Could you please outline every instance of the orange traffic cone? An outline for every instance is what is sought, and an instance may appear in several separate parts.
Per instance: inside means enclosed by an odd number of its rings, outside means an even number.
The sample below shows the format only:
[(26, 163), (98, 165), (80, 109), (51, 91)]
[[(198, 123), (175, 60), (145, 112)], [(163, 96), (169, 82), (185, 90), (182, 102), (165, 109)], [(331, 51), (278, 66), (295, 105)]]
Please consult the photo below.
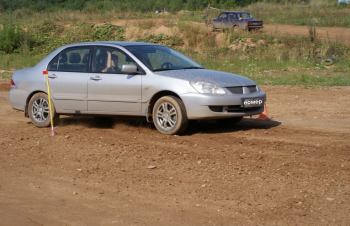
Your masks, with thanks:
[(267, 121), (271, 120), (268, 115), (268, 110), (266, 102), (264, 105), (264, 111), (259, 115), (258, 119), (260, 120)]

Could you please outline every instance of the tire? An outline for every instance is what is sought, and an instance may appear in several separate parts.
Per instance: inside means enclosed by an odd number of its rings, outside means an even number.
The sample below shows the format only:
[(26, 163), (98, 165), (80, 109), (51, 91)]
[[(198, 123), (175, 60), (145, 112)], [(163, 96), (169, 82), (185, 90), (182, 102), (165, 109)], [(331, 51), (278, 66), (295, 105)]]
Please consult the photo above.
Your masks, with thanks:
[[(49, 110), (48, 99), (47, 95), (44, 93), (35, 93), (37, 94), (33, 95), (29, 102), (28, 107), (28, 114), (31, 121), (35, 126), (41, 128), (48, 127), (51, 125), (50, 118)], [(57, 123), (59, 117), (55, 110), (55, 109), (52, 103), (52, 107), (54, 114), (54, 122), (56, 121)]]
[(153, 122), (156, 128), (160, 133), (168, 135), (172, 135), (179, 134), (183, 133), (186, 129), (188, 125), (188, 120), (186, 110), (184, 105), (182, 101), (178, 97), (172, 96), (164, 96), (157, 100), (153, 108), (152, 114), (153, 118)]
[(226, 127), (235, 125), (239, 123), (243, 118), (244, 117), (236, 117), (232, 118), (228, 118), (222, 119), (217, 120), (217, 123), (222, 126), (226, 126)]

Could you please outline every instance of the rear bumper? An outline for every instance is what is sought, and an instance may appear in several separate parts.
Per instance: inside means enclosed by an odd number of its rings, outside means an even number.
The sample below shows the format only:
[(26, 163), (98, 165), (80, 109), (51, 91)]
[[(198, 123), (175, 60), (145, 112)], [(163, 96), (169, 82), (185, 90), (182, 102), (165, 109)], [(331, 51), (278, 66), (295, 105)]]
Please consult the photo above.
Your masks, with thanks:
[(12, 88), (11, 88), (9, 92), (9, 101), (11, 106), (15, 109), (23, 111), (25, 110), (26, 100), (28, 93), (20, 89)]
[(260, 114), (264, 109), (263, 104), (261, 107), (249, 108), (242, 108), (242, 98), (255, 97), (263, 98), (265, 103), (266, 98), (266, 94), (261, 91), (255, 93), (243, 95), (226, 95), (220, 96), (197, 94), (199, 93), (193, 93), (185, 94), (181, 96), (186, 108), (188, 119), (205, 119), (228, 118), (246, 116), (255, 115)]
[(247, 27), (250, 29), (261, 29), (264, 27), (262, 26), (257, 26), (251, 25)]

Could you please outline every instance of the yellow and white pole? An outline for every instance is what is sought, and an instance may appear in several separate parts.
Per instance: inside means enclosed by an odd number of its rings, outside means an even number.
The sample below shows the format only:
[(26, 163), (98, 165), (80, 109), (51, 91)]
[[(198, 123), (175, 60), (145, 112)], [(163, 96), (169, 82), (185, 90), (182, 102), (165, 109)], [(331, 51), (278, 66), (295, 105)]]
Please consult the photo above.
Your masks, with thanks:
[(48, 98), (49, 109), (49, 113), (51, 128), (51, 136), (53, 136), (55, 135), (54, 128), (54, 121), (53, 119), (54, 115), (51, 97), (51, 89), (48, 75), (48, 71), (44, 69), (43, 74), (45, 77), (47, 90)]

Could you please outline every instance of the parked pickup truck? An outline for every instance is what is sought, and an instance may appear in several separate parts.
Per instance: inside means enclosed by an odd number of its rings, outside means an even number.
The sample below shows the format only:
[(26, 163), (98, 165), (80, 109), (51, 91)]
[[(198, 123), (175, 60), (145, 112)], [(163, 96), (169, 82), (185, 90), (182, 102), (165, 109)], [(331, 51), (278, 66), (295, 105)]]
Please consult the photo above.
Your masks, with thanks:
[(218, 17), (213, 19), (212, 22), (213, 30), (222, 29), (229, 29), (229, 28), (245, 30), (249, 31), (252, 30), (259, 29), (263, 28), (263, 21), (261, 20), (254, 19), (248, 12), (230, 11), (226, 11), (221, 13)]

